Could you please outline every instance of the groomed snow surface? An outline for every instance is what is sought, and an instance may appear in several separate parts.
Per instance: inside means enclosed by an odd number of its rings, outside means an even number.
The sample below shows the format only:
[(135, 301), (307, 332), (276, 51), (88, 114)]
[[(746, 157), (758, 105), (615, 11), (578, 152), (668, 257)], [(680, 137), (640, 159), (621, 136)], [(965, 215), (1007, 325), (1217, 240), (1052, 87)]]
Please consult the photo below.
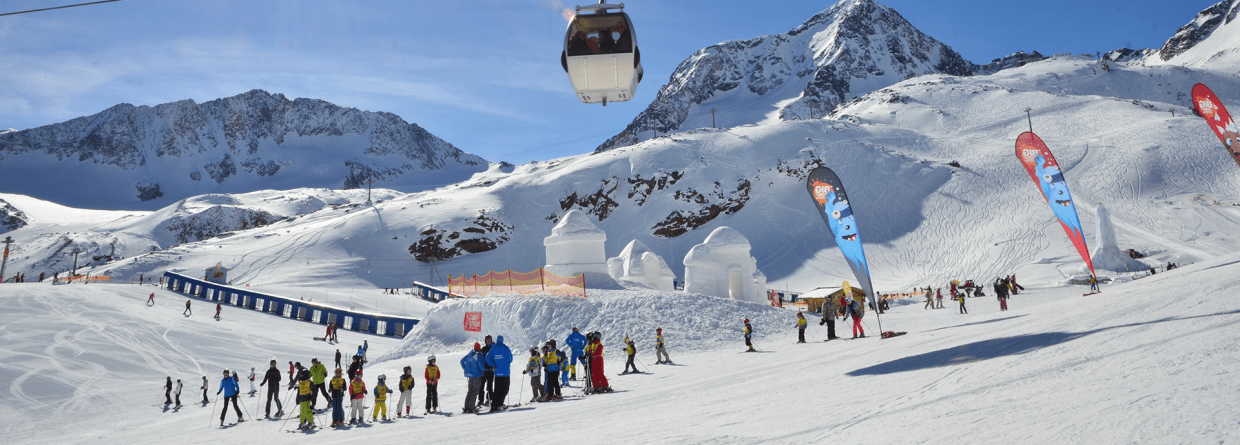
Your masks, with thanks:
[[(1012, 298), (1008, 312), (1001, 312), (992, 296), (967, 300), (969, 314), (959, 314), (953, 302), (945, 309), (925, 310), (919, 301), (900, 301), (882, 318), (883, 330), (909, 331), (908, 335), (880, 341), (874, 314), (864, 318), (871, 338), (823, 342), (827, 332), (811, 316), (808, 344), (795, 344), (794, 311), (689, 294), (648, 291), (595, 292), (585, 301), (561, 297), (497, 296), (440, 304), (404, 341), (341, 331), (339, 346), (313, 341), (321, 326), (228, 307), (220, 321), (212, 320), (209, 305), (198, 299), (193, 317), (182, 316), (185, 297), (150, 286), (100, 284), (55, 286), (35, 283), (0, 285), (0, 384), (9, 389), (0, 399), (0, 423), (6, 443), (288, 443), (323, 439), (392, 443), (520, 443), (552, 437), (592, 443), (1145, 443), (1225, 443), (1240, 440), (1240, 381), (1235, 374), (1240, 349), (1235, 340), (1240, 304), (1233, 291), (1240, 283), (1240, 254), (1233, 254), (1105, 288), (1102, 294), (1082, 298), (1083, 286), (1032, 288)], [(208, 376), (213, 399), (222, 368), (247, 370), (275, 358), (285, 372), (288, 361), (330, 360), (336, 347), (346, 354), (368, 339), (372, 361), (365, 374), (369, 387), (380, 372), (394, 379), (407, 364), (416, 370), (415, 419), (290, 434), (297, 422), (257, 421), (219, 429), (218, 407), (198, 405), (200, 376)], [(528, 345), (551, 336), (562, 341), (572, 326), (605, 332), (608, 377), (616, 393), (517, 407), (496, 415), (460, 415), (465, 387), (458, 358), (478, 336), (463, 333), (462, 312), (482, 310), (484, 334), (505, 335), (516, 356), (510, 402), (530, 398), (529, 383), (518, 374)], [(442, 410), (456, 415), (421, 417), (424, 383), (420, 376), (429, 352), (437, 355), (444, 374), (439, 390)], [(641, 362), (652, 374), (617, 376), (623, 365), (617, 338), (635, 335)], [(166, 375), (187, 382), (180, 410), (163, 410), (163, 382)], [(675, 366), (656, 365), (651, 345), (654, 325), (663, 327)], [(742, 353), (741, 319), (754, 319), (760, 353)], [(241, 396), (249, 420), (261, 411), (258, 398)], [(145, 306), (146, 295), (155, 291), (157, 304)], [(843, 338), (851, 334), (838, 322)]]

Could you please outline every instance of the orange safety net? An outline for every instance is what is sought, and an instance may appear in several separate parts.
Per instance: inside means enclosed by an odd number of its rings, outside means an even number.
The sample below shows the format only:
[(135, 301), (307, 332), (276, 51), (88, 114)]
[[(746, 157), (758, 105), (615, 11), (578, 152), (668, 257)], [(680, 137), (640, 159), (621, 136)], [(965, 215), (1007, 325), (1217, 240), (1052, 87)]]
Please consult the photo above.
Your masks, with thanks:
[(515, 272), (510, 270), (500, 271), (490, 271), (482, 276), (476, 275), (449, 276), (449, 292), (456, 295), (473, 296), (487, 295), (491, 293), (515, 293), (526, 294), (549, 293), (555, 295), (560, 295), (586, 297), (584, 273), (573, 277), (561, 277), (541, 268), (531, 272)]

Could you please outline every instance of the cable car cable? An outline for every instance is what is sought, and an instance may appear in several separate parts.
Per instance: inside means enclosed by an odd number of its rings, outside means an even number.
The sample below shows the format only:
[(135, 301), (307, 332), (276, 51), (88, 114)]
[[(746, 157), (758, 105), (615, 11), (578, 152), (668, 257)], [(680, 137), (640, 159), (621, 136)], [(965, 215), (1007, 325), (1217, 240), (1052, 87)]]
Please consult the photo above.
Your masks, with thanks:
[(69, 8), (74, 7), (91, 5), (105, 3), (120, 1), (121, 0), (102, 0), (93, 2), (69, 5), (54, 7), (22, 11), (7, 13), (0, 13), (0, 16), (5, 16), (52, 10)]

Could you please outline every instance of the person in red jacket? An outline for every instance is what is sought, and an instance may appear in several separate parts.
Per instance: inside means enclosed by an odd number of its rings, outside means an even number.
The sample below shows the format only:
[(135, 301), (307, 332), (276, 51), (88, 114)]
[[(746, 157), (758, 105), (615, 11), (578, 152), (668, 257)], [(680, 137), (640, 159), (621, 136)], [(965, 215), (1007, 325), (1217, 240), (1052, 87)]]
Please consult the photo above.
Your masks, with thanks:
[(598, 331), (591, 333), (590, 342), (586, 347), (586, 353), (591, 357), (590, 370), (592, 387), (594, 393), (605, 392), (613, 392), (605, 376), (603, 356), (604, 348), (601, 342), (601, 335)]

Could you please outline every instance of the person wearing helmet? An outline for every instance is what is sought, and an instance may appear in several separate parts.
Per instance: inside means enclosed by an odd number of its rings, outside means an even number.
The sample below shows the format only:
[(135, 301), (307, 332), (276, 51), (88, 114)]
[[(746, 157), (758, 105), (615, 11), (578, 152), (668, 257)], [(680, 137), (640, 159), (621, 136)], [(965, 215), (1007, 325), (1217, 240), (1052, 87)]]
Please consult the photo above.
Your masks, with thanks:
[(202, 385), (200, 389), (203, 391), (203, 399), (202, 403), (204, 406), (210, 403), (208, 396), (208, 390), (209, 384), (206, 376), (204, 375), (202, 378)]
[(366, 395), (366, 388), (362, 378), (362, 373), (359, 369), (354, 375), (351, 380), (349, 388), (351, 399), (351, 415), (350, 424), (359, 424), (364, 423), (365, 410), (364, 409), (364, 399)]
[(554, 340), (550, 340), (544, 346), (543, 351), (543, 360), (546, 377), (544, 388), (545, 398), (551, 400), (557, 400), (561, 398), (561, 386), (559, 376), (563, 371), (564, 361), (558, 350), (556, 349)]
[(745, 341), (745, 343), (748, 348), (747, 352), (756, 352), (756, 350), (753, 346), (751, 339), (753, 332), (754, 332), (749, 319), (745, 318), (744, 321), (744, 326), (743, 330)]
[(225, 416), (227, 412), (227, 407), (230, 401), (238, 418), (237, 423), (245, 422), (237, 402), (237, 396), (239, 392), (238, 382), (230, 374), (229, 370), (225, 369), (223, 372), (223, 377), (220, 382), (219, 390), (217, 390), (217, 395), (223, 393), (225, 398), (224, 402), (224, 406), (221, 411), (220, 422), (221, 428), (224, 424)]
[(330, 405), (331, 401), (330, 396), (326, 390), (325, 381), (328, 372), (326, 366), (315, 358), (312, 358), (312, 365), (309, 370), (311, 377), (311, 409), (317, 411), (317, 399), (319, 394), (322, 393), (326, 402)]
[[(640, 372), (634, 362), (637, 349), (636, 350), (635, 342), (626, 336), (624, 339), (625, 347), (625, 351), (627, 354), (627, 359), (625, 367), (624, 374)], [(632, 371), (629, 371), (631, 367)]]
[(437, 386), (441, 375), (439, 368), (436, 364), (436, 357), (432, 355), (428, 357), (428, 363), (425, 368), (424, 375), (426, 386), (426, 396), (425, 409), (427, 414), (438, 412), (438, 401)]
[(661, 327), (656, 327), (656, 356), (658, 364), (670, 364), (672, 363), (666, 351)]
[(464, 413), (476, 413), (479, 407), (478, 398), (482, 388), (483, 375), (481, 345), (475, 341), (473, 347), (473, 351), (465, 355), (460, 362), (464, 372), (464, 376), (468, 379), (468, 385), (467, 396), (465, 400)]
[(375, 402), (372, 417), (372, 422), (380, 420), (380, 414), (382, 414), (382, 420), (387, 421), (387, 398), (393, 391), (388, 388), (386, 384), (386, 375), (380, 374), (376, 385), (374, 389)]
[(796, 325), (794, 325), (798, 330), (798, 343), (806, 343), (805, 336), (805, 332), (807, 325), (807, 321), (802, 312), (797, 312), (797, 318)]
[(398, 388), (401, 394), (395, 409), (395, 417), (402, 417), (402, 408), (403, 406), (404, 415), (409, 417), (411, 408), (412, 396), (412, 391), (415, 385), (415, 380), (412, 374), (412, 369), (410, 365), (403, 368), (403, 373), (398, 383)]
[(329, 381), (330, 395), (330, 402), (333, 411), (331, 427), (337, 427), (342, 426), (344, 418), (343, 403), (347, 386), (346, 380), (342, 376), (342, 369), (338, 366), (334, 372), (334, 377)]
[(527, 362), (525, 369), (522, 373), (531, 376), (530, 382), (532, 389), (533, 397), (530, 402), (543, 402), (545, 397), (544, 388), (541, 382), (541, 372), (544, 362), (537, 347), (532, 347), (529, 351), (531, 355)]
[(579, 360), (584, 364), (585, 359), (584, 354), (584, 348), (586, 344), (586, 339), (584, 335), (579, 332), (577, 327), (573, 327), (571, 332), (565, 341), (566, 346), (569, 346), (571, 350), (570, 361), (568, 368), (571, 380), (577, 380), (577, 371), (576, 366)]
[(604, 352), (604, 348), (601, 342), (601, 333), (595, 331), (593, 336), (592, 343), (587, 346), (587, 351), (591, 357), (589, 366), (593, 392), (611, 392), (608, 381), (605, 376), (605, 366), (603, 356)]
[(356, 375), (362, 371), (363, 365), (360, 356), (353, 356), (352, 362), (347, 369), (347, 374), (349, 379), (352, 380)]
[(277, 413), (275, 417), (279, 418), (283, 416), (282, 406), (278, 392), (280, 387), (281, 373), (277, 367), (277, 363), (274, 359), (270, 361), (270, 367), (266, 372), (263, 380), (259, 385), (260, 387), (269, 383), (268, 387), (265, 417), (271, 418), (270, 408), (273, 400), (277, 406)]
[(490, 413), (506, 409), (505, 400), (510, 388), (511, 365), (513, 358), (510, 348), (504, 344), (504, 337), (500, 334), (485, 357), (485, 363), (492, 368), (494, 377), (494, 389), (491, 398), (491, 408)]
[(315, 391), (312, 381), (312, 373), (307, 369), (303, 369), (298, 372), (298, 381), (297, 385), (298, 389), (297, 401), (300, 406), (300, 420), (299, 429), (310, 429), (314, 428), (314, 412), (312, 406), (312, 401)]
[(252, 398), (257, 392), (257, 389), (255, 385), (256, 374), (255, 367), (251, 367), (251, 372), (248, 377), (250, 389), (249, 394)]

